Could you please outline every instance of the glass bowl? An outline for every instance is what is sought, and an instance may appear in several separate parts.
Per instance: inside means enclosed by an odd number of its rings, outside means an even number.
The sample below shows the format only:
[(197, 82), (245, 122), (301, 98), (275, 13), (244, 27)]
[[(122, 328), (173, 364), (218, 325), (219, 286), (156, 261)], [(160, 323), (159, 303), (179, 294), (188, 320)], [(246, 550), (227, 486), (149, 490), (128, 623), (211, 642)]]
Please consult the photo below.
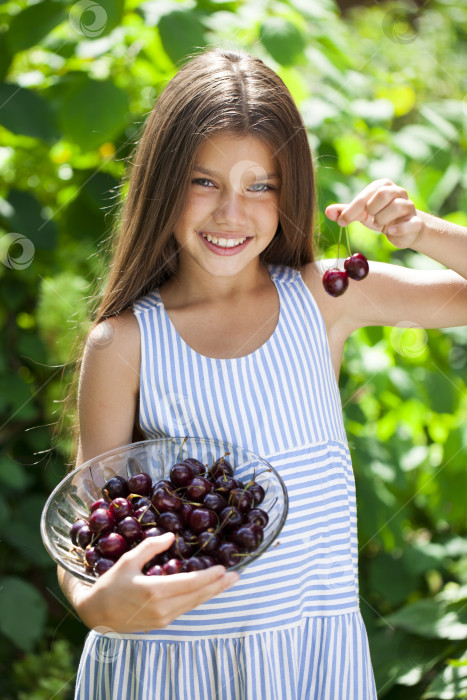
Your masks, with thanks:
[(252, 478), (263, 487), (266, 496), (258, 507), (267, 512), (269, 520), (264, 530), (264, 538), (262, 544), (229, 570), (236, 570), (245, 567), (266, 551), (278, 536), (286, 520), (288, 509), (288, 499), (286, 487), (281, 477), (267, 461), (252, 452), (227, 442), (195, 437), (170, 437), (160, 439), (152, 439), (130, 444), (107, 452), (86, 462), (65, 477), (50, 495), (44, 507), (41, 518), (41, 536), (47, 550), (56, 563), (78, 578), (89, 583), (94, 583), (98, 577), (85, 569), (83, 550), (74, 546), (70, 538), (70, 528), (77, 518), (88, 518), (90, 504), (102, 497), (102, 488), (111, 477), (119, 475), (127, 479), (134, 473), (145, 472), (151, 476), (154, 483), (160, 479), (168, 479), (172, 465), (189, 457), (195, 458), (208, 467), (212, 466), (217, 459), (224, 455), (234, 469), (234, 476), (245, 483)]

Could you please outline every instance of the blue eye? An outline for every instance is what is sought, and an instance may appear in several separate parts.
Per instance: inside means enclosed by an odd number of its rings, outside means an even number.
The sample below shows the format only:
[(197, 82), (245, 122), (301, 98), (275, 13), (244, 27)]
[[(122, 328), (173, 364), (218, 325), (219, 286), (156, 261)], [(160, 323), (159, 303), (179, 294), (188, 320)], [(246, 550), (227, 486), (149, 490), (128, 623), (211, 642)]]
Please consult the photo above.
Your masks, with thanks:
[[(273, 190), (274, 188), (269, 185), (265, 183), (256, 183), (250, 187), (249, 190), (255, 192), (265, 192), (269, 190)], [(261, 188), (259, 189), (254, 189), (256, 188)]]
[(213, 185), (212, 181), (206, 178), (196, 178), (192, 180), (192, 184), (197, 184), (201, 186), (202, 187), (207, 188)]

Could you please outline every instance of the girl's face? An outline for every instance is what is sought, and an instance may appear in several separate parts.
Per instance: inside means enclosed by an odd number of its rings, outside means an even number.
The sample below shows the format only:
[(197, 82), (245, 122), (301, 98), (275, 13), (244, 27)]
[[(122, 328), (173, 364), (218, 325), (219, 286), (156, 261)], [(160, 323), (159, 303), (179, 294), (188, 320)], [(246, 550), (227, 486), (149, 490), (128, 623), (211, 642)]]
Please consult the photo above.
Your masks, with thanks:
[[(268, 146), (254, 136), (242, 136), (228, 133), (214, 135), (205, 140), (198, 150), (187, 199), (181, 215), (174, 229), (174, 235), (180, 247), (179, 251), (181, 269), (192, 268), (193, 264), (214, 275), (231, 275), (240, 272), (266, 248), (274, 237), (279, 221), (279, 196), (280, 180), (277, 165)], [(208, 237), (215, 238), (210, 243)]]

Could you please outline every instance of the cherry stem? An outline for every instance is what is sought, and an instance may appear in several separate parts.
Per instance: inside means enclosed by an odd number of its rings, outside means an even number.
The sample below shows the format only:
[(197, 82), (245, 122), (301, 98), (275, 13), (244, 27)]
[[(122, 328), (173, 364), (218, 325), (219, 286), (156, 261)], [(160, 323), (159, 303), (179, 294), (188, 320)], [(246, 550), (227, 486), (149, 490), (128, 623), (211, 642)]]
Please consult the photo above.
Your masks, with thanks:
[(185, 444), (188, 439), (188, 436), (185, 436), (181, 445), (177, 460), (178, 461), (180, 460), (180, 456), (182, 451)]
[(342, 227), (340, 227), (339, 231), (339, 235), (337, 252), (336, 269), (338, 269), (339, 259), (340, 248), (342, 232)]
[(352, 255), (350, 245), (349, 235), (348, 231), (348, 227), (346, 227), (346, 231), (347, 247), (349, 256), (351, 256)]

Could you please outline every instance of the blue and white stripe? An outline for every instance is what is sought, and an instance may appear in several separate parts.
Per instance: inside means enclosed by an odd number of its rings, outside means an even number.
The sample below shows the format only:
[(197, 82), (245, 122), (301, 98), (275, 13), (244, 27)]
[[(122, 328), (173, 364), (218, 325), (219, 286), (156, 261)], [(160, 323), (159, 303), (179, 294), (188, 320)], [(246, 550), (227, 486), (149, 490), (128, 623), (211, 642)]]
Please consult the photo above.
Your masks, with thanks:
[(172, 323), (156, 290), (133, 305), (141, 334), (140, 424), (148, 437), (197, 435), (225, 440), (262, 455), (281, 474), (289, 494), (289, 514), (278, 541), (242, 572), (237, 585), (173, 621), (168, 627), (142, 634), (89, 634), (78, 673), (77, 700), (118, 697), (130, 700), (153, 698), (216, 698), (281, 700), (285, 698), (374, 700), (376, 695), (366, 633), (359, 609), (355, 483), (343, 422), (339, 392), (332, 365), (324, 323), (316, 303), (298, 271), (285, 266), (268, 265), (281, 302), (278, 326), (264, 345), (249, 355), (233, 359), (212, 359), (198, 354), (184, 342)]

